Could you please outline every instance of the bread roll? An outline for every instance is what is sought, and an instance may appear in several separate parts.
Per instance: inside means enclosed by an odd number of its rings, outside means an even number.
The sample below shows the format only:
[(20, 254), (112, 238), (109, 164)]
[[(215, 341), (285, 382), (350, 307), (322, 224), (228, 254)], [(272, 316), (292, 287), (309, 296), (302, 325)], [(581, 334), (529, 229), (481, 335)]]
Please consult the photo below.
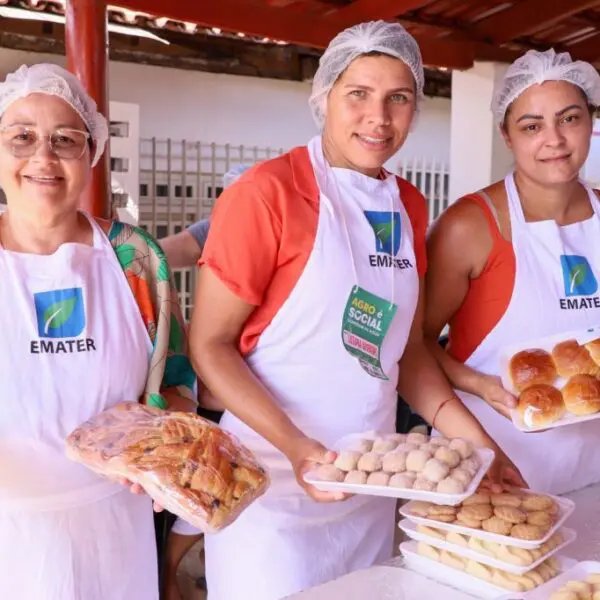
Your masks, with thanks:
[(520, 416), (524, 424), (529, 428), (549, 425), (559, 420), (564, 416), (566, 410), (561, 392), (555, 388), (549, 385), (534, 385), (522, 392), (519, 398), (517, 409)]
[(510, 374), (515, 390), (522, 391), (531, 385), (542, 384), (552, 385), (558, 377), (556, 369), (550, 354), (540, 349), (530, 349), (519, 352), (512, 357), (509, 367)]
[(558, 374), (562, 377), (569, 378), (575, 375), (586, 374), (596, 376), (600, 376), (600, 368), (592, 359), (589, 351), (584, 346), (580, 346), (576, 340), (567, 340), (556, 345), (552, 351), (552, 355)]
[(567, 384), (563, 387), (562, 392), (564, 401), (567, 411), (579, 416), (583, 416), (593, 414), (600, 411), (600, 380), (590, 375), (577, 375), (570, 378)]
[(600, 365), (600, 338), (595, 340), (587, 343), (584, 347), (589, 351), (591, 357), (597, 365)]

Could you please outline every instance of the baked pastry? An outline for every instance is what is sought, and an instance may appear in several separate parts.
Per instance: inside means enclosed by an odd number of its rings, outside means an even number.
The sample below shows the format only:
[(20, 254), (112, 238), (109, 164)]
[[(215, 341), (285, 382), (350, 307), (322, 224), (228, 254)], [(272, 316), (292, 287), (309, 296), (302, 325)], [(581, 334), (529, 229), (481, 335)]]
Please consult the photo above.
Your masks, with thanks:
[(352, 450), (346, 450), (339, 453), (334, 463), (336, 467), (344, 471), (348, 472), (356, 470), (358, 462), (362, 455), (360, 452)]
[(552, 356), (559, 376), (565, 378), (569, 378), (575, 375), (585, 374), (595, 376), (600, 376), (600, 367), (595, 363), (586, 347), (580, 345), (576, 340), (572, 339), (560, 343), (555, 346), (552, 351)]
[[(481, 526), (485, 531), (501, 535), (507, 535), (511, 534), (511, 530), (512, 524), (496, 516), (494, 516), (482, 522)], [(514, 527), (527, 527), (522, 525), (518, 525)]]
[(317, 478), (323, 481), (336, 482), (340, 482), (344, 481), (345, 477), (345, 472), (333, 464), (322, 464), (315, 468), (314, 473)]
[(522, 499), (515, 494), (509, 493), (501, 493), (499, 494), (493, 494), (491, 497), (491, 504), (495, 507), (499, 507), (503, 506), (508, 507), (519, 508), (522, 503)]
[(527, 520), (527, 513), (517, 508), (512, 507), (508, 506), (496, 506), (494, 509), (494, 515), (508, 522), (516, 525), (523, 523)]
[(598, 365), (600, 365), (600, 338), (592, 341), (585, 344), (585, 348), (588, 350), (592, 359)]
[(520, 539), (524, 540), (533, 541), (538, 540), (544, 537), (544, 530), (538, 526), (534, 525), (524, 524), (519, 524), (513, 526), (509, 531), (511, 536)]
[(539, 494), (526, 494), (523, 498), (521, 506), (522, 509), (529, 512), (534, 511), (549, 511), (552, 515), (553, 510), (556, 505), (555, 501), (551, 498), (547, 496)]
[(449, 443), (449, 448), (454, 450), (458, 452), (462, 459), (468, 459), (473, 453), (473, 448), (472, 444), (468, 441), (460, 438), (455, 438)]
[(423, 478), (417, 478), (413, 484), (412, 489), (422, 491), (434, 492), (436, 489), (437, 484), (433, 482)]
[(565, 404), (566, 410), (578, 416), (582, 416), (594, 414), (600, 411), (600, 379), (590, 375), (576, 375), (570, 378), (566, 385), (562, 389), (563, 400)]
[(371, 451), (362, 455), (358, 461), (356, 469), (367, 472), (372, 472), (381, 470), (382, 466), (382, 460), (381, 455), (375, 452)]
[(436, 490), (439, 493), (453, 495), (458, 495), (464, 493), (466, 488), (464, 484), (458, 480), (452, 477), (447, 477), (438, 483)]
[(434, 528), (419, 524), (417, 527), (417, 531), (423, 534), (428, 536), (442, 541), (446, 541), (446, 537), (445, 537), (443, 532)]
[(423, 468), (422, 475), (423, 478), (436, 484), (438, 483), (447, 477), (450, 471), (448, 464), (436, 458), (429, 459)]
[(372, 452), (375, 452), (381, 454), (385, 454), (394, 450), (400, 444), (392, 439), (384, 438), (379, 438), (374, 440), (372, 448)]
[(362, 485), (366, 484), (368, 476), (366, 472), (361, 471), (357, 470), (352, 470), (347, 473), (344, 480), (345, 483)]
[(406, 472), (407, 473), (397, 473), (391, 476), (387, 486), (391, 487), (405, 489), (412, 489), (414, 482), (416, 478), (414, 474)]
[(269, 476), (253, 455), (232, 435), (194, 413), (168, 412), (132, 402), (125, 402), (112, 407), (83, 424), (69, 435), (66, 442), (68, 457), (82, 463), (101, 475), (112, 477), (123, 477), (140, 484), (151, 497), (170, 511), (206, 532), (217, 532), (233, 522), (245, 508), (265, 492), (270, 483)]
[(451, 471), (450, 476), (448, 476), (461, 484), (465, 491), (469, 487), (473, 479), (472, 475), (466, 470), (459, 467)]
[(479, 491), (474, 494), (468, 498), (467, 498), (462, 502), (462, 506), (467, 506), (479, 504), (484, 504), (490, 505), (490, 494), (483, 491)]
[(385, 472), (392, 473), (400, 473), (406, 471), (406, 464), (407, 454), (403, 452), (394, 451), (388, 453), (383, 456), (382, 461), (382, 467)]
[(367, 481), (367, 485), (383, 486), (387, 486), (390, 480), (390, 476), (387, 472), (379, 471), (375, 472), (369, 474)]
[(523, 391), (519, 397), (517, 409), (522, 421), (524, 425), (530, 428), (547, 426), (559, 420), (564, 416), (566, 409), (561, 392), (557, 389), (549, 385), (541, 384), (536, 384)]
[(533, 385), (545, 384), (546, 385), (552, 385), (558, 377), (557, 371), (551, 356), (548, 352), (540, 349), (528, 349), (517, 353), (510, 359), (509, 369), (510, 375), (514, 388), (520, 392)]
[(480, 521), (486, 520), (492, 517), (493, 513), (493, 508), (489, 505), (480, 504), (482, 505), (477, 505), (463, 506), (460, 511), (459, 514), (468, 519)]
[(431, 458), (431, 454), (426, 451), (422, 449), (417, 449), (419, 450), (414, 450), (408, 453), (406, 461), (406, 470), (413, 471), (419, 473), (424, 469), (427, 462)]

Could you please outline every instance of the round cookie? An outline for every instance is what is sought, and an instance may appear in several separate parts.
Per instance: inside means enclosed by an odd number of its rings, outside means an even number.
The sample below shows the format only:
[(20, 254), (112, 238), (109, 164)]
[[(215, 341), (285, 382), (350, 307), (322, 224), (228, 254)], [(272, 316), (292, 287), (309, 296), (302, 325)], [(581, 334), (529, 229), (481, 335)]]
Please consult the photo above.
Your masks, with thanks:
[(357, 470), (352, 470), (347, 473), (344, 480), (345, 483), (362, 485), (366, 484), (368, 476), (366, 472)]
[(522, 509), (528, 511), (548, 511), (554, 508), (555, 504), (553, 499), (543, 495), (532, 494), (528, 494), (523, 497), (522, 504)]
[[(450, 467), (444, 462), (435, 458), (432, 458), (427, 461), (422, 471), (422, 477), (437, 484), (438, 483), (447, 477), (450, 471)], [(408, 460), (407, 465), (408, 467)]]
[(433, 504), (429, 509), (428, 513), (430, 516), (447, 515), (456, 515), (457, 510), (455, 506), (439, 505)]
[(516, 538), (530, 541), (534, 541), (543, 538), (544, 534), (544, 530), (538, 526), (526, 524), (519, 524), (513, 526), (510, 532), (511, 536)]
[(459, 467), (451, 471), (450, 476), (453, 479), (461, 483), (466, 490), (469, 487), (473, 478), (471, 474), (466, 470)]
[(435, 458), (447, 464), (451, 468), (456, 468), (461, 462), (461, 457), (459, 453), (453, 449), (441, 446), (436, 451), (434, 455)]
[(482, 522), (482, 528), (488, 532), (506, 536), (510, 534), (511, 530), (512, 524), (496, 516), (494, 516)]
[(493, 510), (491, 506), (482, 504), (478, 505), (463, 506), (459, 513), (463, 515), (466, 519), (481, 521), (487, 520), (493, 516)]
[(391, 487), (403, 489), (412, 489), (414, 482), (416, 478), (411, 476), (407, 473), (394, 473), (390, 478), (388, 483), (388, 487)]
[(362, 455), (360, 452), (351, 450), (346, 450), (339, 453), (334, 463), (336, 467), (344, 471), (348, 472), (356, 470), (358, 462)]
[(481, 466), (479, 459), (475, 453), (467, 459), (465, 459), (461, 462), (460, 467), (468, 471), (474, 476), (479, 470)]
[(336, 482), (340, 482), (344, 481), (345, 476), (345, 472), (338, 468), (332, 464), (321, 464), (313, 471), (319, 480), (324, 481)]
[(501, 505), (494, 507), (494, 515), (512, 524), (517, 525), (523, 523), (527, 520), (527, 514), (517, 508), (510, 506)]
[(446, 538), (443, 532), (434, 528), (419, 524), (418, 524), (416, 528), (418, 532), (422, 534), (442, 541), (446, 541)]
[(462, 460), (470, 458), (473, 453), (473, 448), (472, 444), (468, 441), (460, 438), (456, 438), (451, 441), (449, 447), (453, 450), (457, 451), (461, 457)]
[(496, 558), (495, 553), (486, 548), (482, 540), (475, 537), (471, 537), (468, 542), (468, 547), (475, 552), (492, 558)]
[(410, 443), (418, 444), (419, 445), (427, 443), (429, 439), (425, 434), (419, 433), (414, 432), (416, 433), (409, 433), (407, 436), (407, 442)]
[(420, 449), (418, 450), (414, 450), (408, 453), (406, 461), (406, 469), (409, 471), (413, 471), (419, 473), (425, 468), (425, 466), (430, 458), (430, 454)]
[(472, 529), (481, 529), (482, 521), (475, 519), (470, 519), (460, 512), (456, 516), (456, 524), (465, 527)]
[(377, 453), (371, 451), (366, 453), (362, 455), (358, 461), (357, 465), (357, 469), (362, 471), (369, 472), (373, 472), (381, 470), (382, 464), (381, 456)]
[(462, 506), (467, 506), (480, 504), (489, 505), (490, 503), (490, 494), (481, 490), (480, 492), (477, 492), (462, 502)]
[(501, 494), (492, 494), (490, 500), (492, 505), (496, 507), (502, 507), (500, 506), (518, 508), (522, 505), (522, 500), (516, 495), (508, 493), (503, 493)]
[(436, 490), (439, 493), (451, 495), (456, 495), (463, 494), (466, 488), (464, 484), (456, 479), (451, 477), (447, 477), (438, 483)]
[(398, 473), (405, 472), (406, 468), (407, 454), (403, 452), (395, 451), (387, 453), (383, 456), (382, 461), (382, 469), (389, 473)]
[(552, 515), (545, 511), (536, 511), (532, 512), (527, 512), (527, 523), (532, 525), (536, 525), (544, 528), (548, 528), (552, 526), (554, 519)]
[(435, 483), (423, 478), (417, 478), (413, 484), (413, 489), (415, 490), (433, 492), (436, 488), (436, 483)]
[(387, 486), (390, 478), (389, 474), (382, 471), (378, 471), (376, 472), (372, 472), (368, 477), (367, 481), (367, 485), (382, 486)]
[(391, 452), (397, 448), (398, 444), (393, 440), (382, 438), (377, 438), (373, 444), (372, 451), (381, 454), (385, 454)]
[(436, 437), (432, 437), (429, 441), (430, 446), (444, 446), (446, 447), (450, 445), (451, 441), (448, 439), (444, 437), (438, 436), (434, 436)]
[(412, 501), (408, 507), (410, 514), (424, 518), (428, 517), (430, 509), (435, 506), (431, 502), (418, 501)]

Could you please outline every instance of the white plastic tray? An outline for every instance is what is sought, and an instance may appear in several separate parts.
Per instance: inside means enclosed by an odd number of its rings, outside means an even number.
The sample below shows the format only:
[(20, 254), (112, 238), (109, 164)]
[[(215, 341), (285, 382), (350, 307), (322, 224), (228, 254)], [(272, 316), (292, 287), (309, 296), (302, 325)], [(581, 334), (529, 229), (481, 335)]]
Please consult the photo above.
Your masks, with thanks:
[(483, 600), (548, 600), (548, 595), (531, 595), (545, 588), (550, 589), (550, 585), (562, 578), (568, 570), (573, 568), (577, 563), (572, 559), (561, 556), (557, 557), (561, 566), (562, 573), (539, 588), (525, 593), (512, 592), (458, 570), (452, 568), (441, 563), (419, 555), (417, 551), (417, 541), (401, 543), (400, 548), (407, 568), (439, 582), (472, 595)]
[[(481, 463), (480, 469), (475, 475), (467, 490), (461, 494), (446, 494), (402, 488), (384, 486), (352, 484), (341, 482), (322, 481), (312, 472), (306, 473), (304, 477), (305, 481), (321, 491), (338, 492), (359, 495), (366, 495), (426, 501), (436, 504), (453, 506), (458, 504), (475, 493), (494, 460), (495, 455), (492, 449), (484, 448), (476, 448), (475, 451)], [(347, 436), (335, 444), (333, 449), (338, 452), (351, 446), (352, 442), (358, 439), (372, 439), (377, 435), (373, 432)]]
[[(523, 350), (532, 349), (540, 349), (550, 352), (556, 344), (571, 339), (576, 339), (582, 345), (600, 337), (600, 327), (590, 328), (572, 331), (556, 335), (544, 337), (506, 346), (500, 350), (500, 363), (502, 383), (506, 389), (518, 397), (518, 393), (514, 387), (509, 372), (509, 366), (512, 356)], [(523, 422), (517, 410), (513, 409), (511, 413), (512, 422), (517, 429), (524, 432), (536, 432), (588, 421), (600, 419), (600, 412), (592, 415), (580, 416), (567, 412), (563, 418), (552, 424), (543, 426), (529, 426)], [(564, 378), (559, 378), (554, 384), (559, 390), (567, 383)]]
[(517, 575), (522, 575), (535, 568), (549, 558), (557, 553), (576, 540), (577, 536), (576, 532), (571, 529), (564, 528), (559, 531), (564, 540), (563, 543), (534, 562), (526, 566), (520, 566), (508, 563), (502, 561), (477, 552), (471, 549), (452, 544), (419, 532), (414, 524), (406, 518), (399, 523), (399, 527), (411, 538), (418, 541), (422, 541), (430, 545), (476, 561)]
[[(557, 521), (554, 526), (550, 529), (542, 539), (530, 541), (488, 532), (482, 530), (469, 528), (451, 523), (445, 523), (426, 518), (416, 516), (410, 513), (411, 504), (410, 502), (402, 506), (399, 511), (402, 516), (411, 521), (431, 527), (447, 531), (451, 531), (510, 546), (532, 549), (537, 548), (549, 540), (562, 526), (575, 509), (575, 503), (565, 498), (547, 495), (556, 501), (559, 507), (559, 512)], [(522, 490), (524, 493), (528, 490)]]
[(514, 593), (511, 595), (507, 595), (501, 600), (548, 600), (552, 594), (560, 589), (570, 581), (577, 581), (584, 580), (591, 574), (596, 573), (600, 573), (600, 562), (588, 561), (576, 563), (567, 568), (558, 576), (535, 589), (526, 593)]

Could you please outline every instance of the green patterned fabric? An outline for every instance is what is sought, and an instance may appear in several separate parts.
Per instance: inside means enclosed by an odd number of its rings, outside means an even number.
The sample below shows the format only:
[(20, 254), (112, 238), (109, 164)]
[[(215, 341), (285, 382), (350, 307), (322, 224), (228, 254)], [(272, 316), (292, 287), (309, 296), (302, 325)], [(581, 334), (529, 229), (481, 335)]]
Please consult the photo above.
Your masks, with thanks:
[(108, 232), (108, 237), (126, 276), (153, 345), (153, 349), (143, 401), (148, 405), (164, 409), (169, 407), (163, 393), (166, 388), (175, 388), (178, 395), (195, 402), (196, 377), (188, 357), (188, 348), (186, 331), (172, 274), (163, 251), (155, 240), (144, 229), (113, 221)]

